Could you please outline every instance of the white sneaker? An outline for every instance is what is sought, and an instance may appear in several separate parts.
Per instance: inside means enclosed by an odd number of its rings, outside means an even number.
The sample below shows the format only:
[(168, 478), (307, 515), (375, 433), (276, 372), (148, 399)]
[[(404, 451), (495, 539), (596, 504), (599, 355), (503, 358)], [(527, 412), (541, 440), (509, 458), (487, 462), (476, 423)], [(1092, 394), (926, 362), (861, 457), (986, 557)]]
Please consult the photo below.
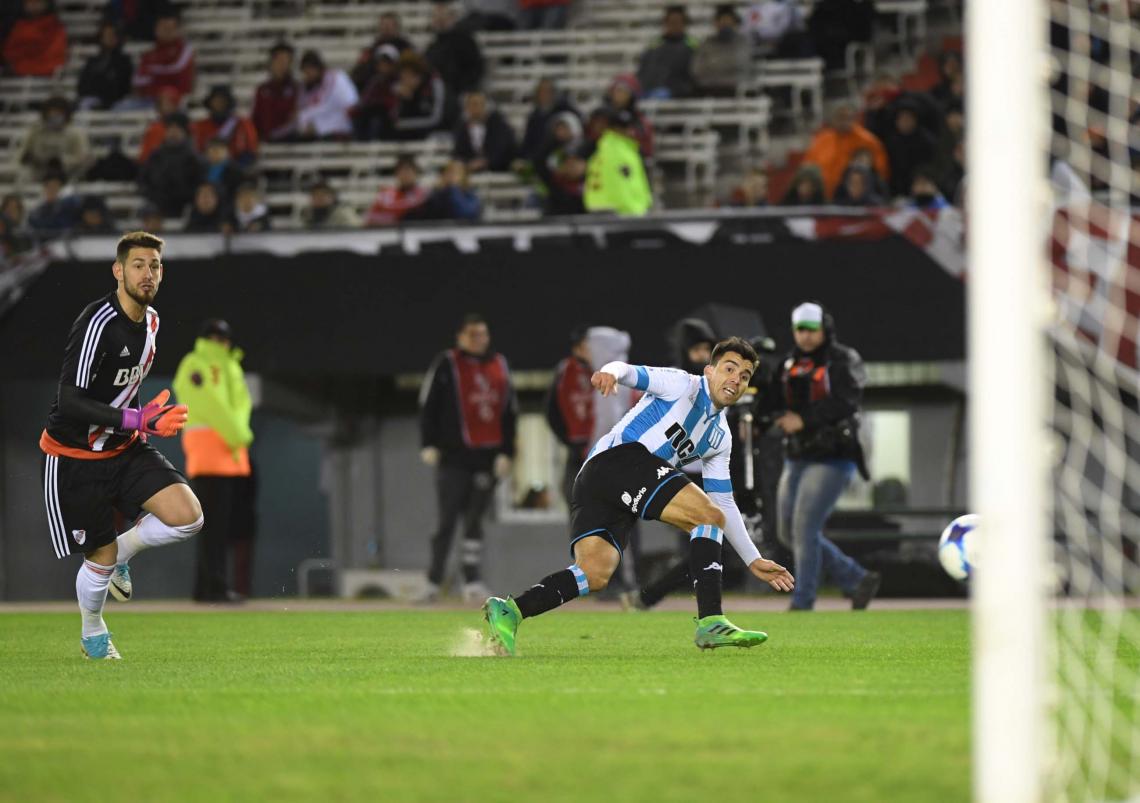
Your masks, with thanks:
[(471, 603), (476, 602), (481, 603), (491, 595), (489, 590), (481, 581), (476, 581), (469, 583), (464, 583), (462, 591), (462, 598), (465, 603)]
[(124, 563), (116, 565), (109, 582), (109, 592), (115, 599), (121, 602), (129, 602), (132, 596), (133, 588), (128, 564)]

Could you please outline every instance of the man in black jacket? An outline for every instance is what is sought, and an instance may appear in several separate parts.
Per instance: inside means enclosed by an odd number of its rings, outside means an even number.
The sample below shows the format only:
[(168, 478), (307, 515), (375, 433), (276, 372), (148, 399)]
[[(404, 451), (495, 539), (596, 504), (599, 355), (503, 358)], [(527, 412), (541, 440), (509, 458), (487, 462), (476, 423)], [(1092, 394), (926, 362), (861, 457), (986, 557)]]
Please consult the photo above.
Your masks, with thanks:
[(455, 93), (464, 93), (480, 87), (485, 68), (484, 60), (477, 44), (470, 34), (456, 28), (454, 15), (448, 2), (435, 2), (430, 26), (436, 35), (424, 53), (425, 58), (440, 75), (449, 90)]
[(99, 50), (86, 61), (79, 78), (77, 91), (79, 109), (108, 109), (130, 94), (133, 75), (133, 64), (130, 56), (123, 52), (122, 36), (114, 22), (104, 21), (99, 28), (98, 38)]
[(879, 588), (880, 574), (866, 570), (822, 534), (824, 524), (856, 470), (869, 479), (858, 433), (860, 405), (867, 376), (859, 353), (837, 341), (833, 319), (818, 303), (806, 302), (796, 307), (792, 315), (795, 346), (774, 374), (769, 391), (762, 397), (761, 409), (775, 413), (774, 423), (784, 434), (787, 459), (778, 490), (778, 532), (780, 540), (794, 552), (798, 580), (792, 597), (792, 610), (812, 610), (821, 574), (827, 573), (852, 600), (853, 609), (865, 609)]
[(474, 313), (464, 317), (456, 332), (456, 347), (439, 353), (426, 375), (420, 396), (421, 459), (435, 469), (439, 508), (439, 527), (433, 538), (427, 600), (436, 596), (444, 576), (456, 526), (462, 515), (465, 524), (462, 554), (464, 600), (479, 601), (489, 596), (480, 579), (483, 541), (482, 519), (493, 496), (495, 483), (509, 474), (515, 449), (517, 403), (505, 357), (490, 350), (490, 333), (485, 319)]
[(464, 97), (464, 117), (456, 126), (454, 132), (454, 156), (465, 162), (469, 173), (484, 171), (500, 172), (508, 170), (517, 152), (517, 142), (514, 130), (500, 111), (488, 108), (487, 97), (481, 91), (472, 91)]

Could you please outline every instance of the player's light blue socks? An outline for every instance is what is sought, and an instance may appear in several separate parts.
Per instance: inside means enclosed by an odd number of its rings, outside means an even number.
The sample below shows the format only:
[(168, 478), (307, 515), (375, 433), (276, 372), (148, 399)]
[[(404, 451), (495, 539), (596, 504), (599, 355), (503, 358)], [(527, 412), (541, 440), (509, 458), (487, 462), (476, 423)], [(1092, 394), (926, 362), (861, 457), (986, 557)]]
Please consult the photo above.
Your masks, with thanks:
[(533, 617), (553, 609), (580, 596), (586, 596), (589, 592), (587, 577), (580, 567), (573, 563), (568, 568), (547, 576), (541, 581), (514, 599), (524, 618)]

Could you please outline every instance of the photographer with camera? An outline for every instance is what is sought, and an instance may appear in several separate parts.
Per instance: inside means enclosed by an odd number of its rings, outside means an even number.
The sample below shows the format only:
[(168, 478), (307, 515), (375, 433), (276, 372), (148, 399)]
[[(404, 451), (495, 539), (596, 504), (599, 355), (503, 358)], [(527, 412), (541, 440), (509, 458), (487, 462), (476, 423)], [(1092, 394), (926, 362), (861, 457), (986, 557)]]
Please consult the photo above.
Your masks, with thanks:
[(865, 609), (878, 590), (882, 576), (864, 568), (823, 535), (823, 526), (855, 472), (869, 479), (858, 431), (860, 406), (867, 376), (859, 353), (838, 341), (832, 316), (818, 303), (804, 302), (793, 310), (792, 321), (795, 346), (773, 377), (769, 392), (762, 395), (759, 414), (771, 413), (773, 422), (784, 435), (786, 459), (779, 486), (777, 507), (779, 539), (794, 552), (797, 581), (792, 599), (791, 610), (812, 610), (821, 574), (826, 572), (852, 600), (853, 609)]

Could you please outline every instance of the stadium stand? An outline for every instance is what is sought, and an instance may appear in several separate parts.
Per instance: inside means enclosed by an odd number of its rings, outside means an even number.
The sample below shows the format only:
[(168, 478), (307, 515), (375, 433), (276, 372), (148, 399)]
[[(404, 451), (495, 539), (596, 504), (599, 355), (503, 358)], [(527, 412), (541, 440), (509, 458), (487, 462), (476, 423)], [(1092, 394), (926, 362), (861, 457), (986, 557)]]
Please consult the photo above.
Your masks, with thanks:
[[(804, 146), (811, 131), (823, 121), (825, 97), (838, 95), (854, 99), (883, 56), (909, 70), (924, 50), (931, 7), (956, 14), (957, 0), (875, 0), (881, 31), (874, 43), (850, 42), (843, 69), (828, 73), (822, 58), (777, 58), (761, 45), (755, 48), (751, 74), (733, 97), (642, 100), (639, 107), (654, 127), (657, 148), (649, 170), (656, 195), (670, 206), (705, 206), (743, 165), (778, 164)], [(299, 53), (315, 49), (331, 67), (349, 69), (372, 43), (381, 11), (399, 14), (403, 35), (420, 51), (431, 41), (431, 3), (366, 1), (330, 4), (301, 0), (201, 0), (183, 9), (183, 31), (194, 49), (197, 77), (188, 109), (192, 120), (203, 116), (201, 102), (213, 86), (228, 86), (237, 98), (239, 113), (248, 114), (257, 85), (265, 80), (268, 48), (285, 40)], [(576, 3), (569, 29), (554, 31), (481, 32), (476, 36), (486, 65), (485, 91), (521, 136), (536, 80), (549, 75), (584, 114), (596, 108), (614, 75), (635, 70), (640, 55), (660, 34), (661, 4), (650, 0), (592, 0)], [(306, 182), (323, 175), (341, 194), (342, 199), (363, 212), (400, 153), (414, 153), (429, 176), (450, 156), (450, 135), (440, 132), (421, 142), (354, 142), (263, 144), (257, 168), (277, 228), (295, 227)], [(15, 159), (38, 108), (52, 93), (73, 97), (82, 64), (97, 51), (94, 39), (104, 5), (103, 0), (64, 0), (57, 5), (71, 41), (66, 67), (52, 78), (0, 77), (0, 146), (9, 157), (0, 161), (0, 191), (19, 193), (30, 206), (36, 202), (38, 190)], [(495, 221), (528, 219), (541, 214), (532, 182), (509, 172), (474, 175), (472, 183), (484, 202), (485, 219)], [(88, 131), (96, 158), (117, 149), (133, 158), (153, 111), (78, 111), (73, 120)], [(79, 183), (74, 192), (101, 194), (122, 222), (135, 217), (142, 202), (132, 181)], [(690, 37), (700, 42), (710, 33), (715, 0), (687, 2)], [(127, 42), (124, 50), (135, 60), (152, 45), (148, 42)], [(798, 0), (806, 16), (814, 0)]]

